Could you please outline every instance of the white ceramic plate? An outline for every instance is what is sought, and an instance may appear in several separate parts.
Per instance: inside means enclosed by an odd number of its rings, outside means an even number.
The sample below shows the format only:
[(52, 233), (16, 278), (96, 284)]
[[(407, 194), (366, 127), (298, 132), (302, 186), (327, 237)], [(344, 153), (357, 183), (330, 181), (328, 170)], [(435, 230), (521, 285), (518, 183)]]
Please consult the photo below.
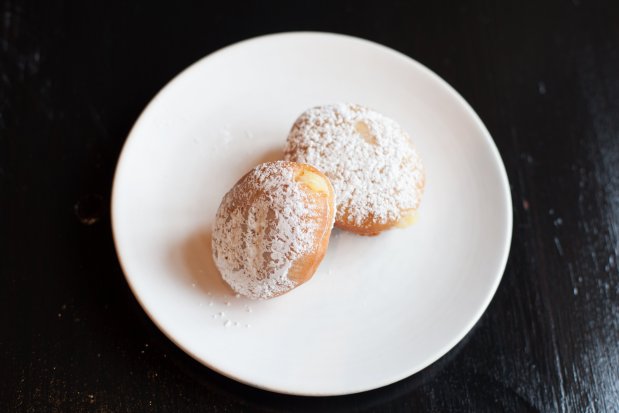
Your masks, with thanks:
[[(501, 279), (509, 250), (512, 226), (511, 198), (504, 166), (489, 133), (473, 110), (451, 87), (423, 65), (388, 48), (361, 39), (324, 33), (288, 33), (255, 38), (226, 48), (203, 59), (182, 72), (153, 99), (132, 129), (119, 161), (114, 182), (112, 209), (115, 243), (129, 285), (152, 320), (175, 343), (201, 363), (229, 377), (263, 389), (299, 395), (340, 395), (373, 389), (402, 379), (433, 363), (465, 336), (486, 309)], [(405, 230), (392, 230), (374, 238), (334, 231), (325, 260), (311, 281), (284, 296), (263, 303), (235, 297), (218, 276), (211, 257), (210, 229), (221, 198), (246, 171), (263, 161), (279, 159), (292, 121), (308, 107), (341, 101), (356, 102), (373, 108), (400, 122), (413, 138), (427, 168), (427, 184), (418, 224)]]

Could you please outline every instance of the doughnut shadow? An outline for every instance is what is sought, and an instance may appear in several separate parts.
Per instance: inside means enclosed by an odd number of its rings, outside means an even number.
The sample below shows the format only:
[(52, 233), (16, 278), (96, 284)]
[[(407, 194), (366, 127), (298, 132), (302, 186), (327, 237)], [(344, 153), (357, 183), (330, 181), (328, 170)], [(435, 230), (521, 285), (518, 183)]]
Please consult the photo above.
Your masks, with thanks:
[(216, 267), (212, 257), (212, 246), (211, 244), (212, 230), (210, 226), (191, 233), (180, 245), (180, 256), (187, 271), (191, 278), (191, 282), (206, 295), (210, 294), (214, 297), (228, 298), (234, 296), (234, 293), (222, 279)]
[[(190, 277), (189, 282), (206, 295), (227, 300), (235, 295), (231, 288), (224, 282), (218, 270), (215, 265), (212, 255), (212, 225), (210, 222), (208, 225), (197, 229), (191, 233), (176, 246), (171, 253), (172, 259), (179, 260), (182, 265), (186, 270), (184, 275)], [(281, 159), (283, 154), (283, 147), (274, 147), (258, 155), (252, 162), (248, 170), (262, 163)], [(241, 173), (237, 178), (238, 180), (244, 175)]]
[[(248, 170), (248, 171), (252, 169), (256, 166), (268, 162), (272, 162), (280, 160), (283, 160), (284, 156), (284, 150), (283, 145), (280, 147), (276, 147), (272, 148), (257, 156), (253, 163)], [(240, 180), (241, 176), (238, 177)]]

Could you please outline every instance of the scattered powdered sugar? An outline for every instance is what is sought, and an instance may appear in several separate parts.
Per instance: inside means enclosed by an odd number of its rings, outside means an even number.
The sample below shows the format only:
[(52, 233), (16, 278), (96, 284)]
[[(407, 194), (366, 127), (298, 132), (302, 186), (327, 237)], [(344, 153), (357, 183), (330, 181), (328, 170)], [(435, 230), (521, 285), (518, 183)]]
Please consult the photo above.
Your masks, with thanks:
[(333, 185), (338, 202), (336, 221), (360, 225), (368, 219), (380, 224), (399, 221), (405, 214), (418, 208), (424, 187), (424, 173), (422, 163), (408, 136), (399, 124), (379, 113), (358, 105), (341, 103), (309, 109), (298, 118), (288, 136), (285, 154), (287, 160), (307, 163), (314, 166), (328, 176)]
[(315, 233), (318, 229), (317, 211), (310, 208), (311, 200), (294, 178), (294, 166), (288, 162), (278, 161), (259, 165), (242, 178), (224, 197), (217, 213), (213, 232), (212, 243), (214, 260), (223, 278), (236, 292), (253, 299), (264, 299), (278, 295), (295, 287), (296, 283), (287, 276), (293, 261), (300, 257), (313, 252)]

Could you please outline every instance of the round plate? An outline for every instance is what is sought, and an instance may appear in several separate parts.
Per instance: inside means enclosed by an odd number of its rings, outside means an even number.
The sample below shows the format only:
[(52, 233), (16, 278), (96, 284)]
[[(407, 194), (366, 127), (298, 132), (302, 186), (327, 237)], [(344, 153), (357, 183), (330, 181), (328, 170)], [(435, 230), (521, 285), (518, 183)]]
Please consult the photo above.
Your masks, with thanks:
[[(256, 38), (233, 45), (204, 58), (181, 73), (152, 100), (131, 131), (118, 164), (113, 189), (112, 212), (115, 243), (128, 283), (147, 314), (172, 341), (205, 366), (236, 380), (267, 390), (300, 395), (340, 395), (373, 389), (402, 379), (433, 363), (465, 336), (486, 309), (502, 277), (509, 250), (512, 226), (511, 198), (504, 166), (489, 133), (469, 105), (444, 81), (419, 63), (386, 47), (349, 36), (320, 33), (287, 33)], [(222, 281), (211, 259), (210, 230), (221, 198), (244, 173), (263, 161), (280, 159), (289, 128), (300, 113), (311, 106), (344, 101), (364, 104), (400, 122), (413, 138), (427, 168), (427, 183), (418, 223), (410, 228), (389, 231), (375, 237), (363, 237), (335, 230), (325, 259), (313, 279), (289, 293), (268, 301), (253, 301), (234, 295)]]

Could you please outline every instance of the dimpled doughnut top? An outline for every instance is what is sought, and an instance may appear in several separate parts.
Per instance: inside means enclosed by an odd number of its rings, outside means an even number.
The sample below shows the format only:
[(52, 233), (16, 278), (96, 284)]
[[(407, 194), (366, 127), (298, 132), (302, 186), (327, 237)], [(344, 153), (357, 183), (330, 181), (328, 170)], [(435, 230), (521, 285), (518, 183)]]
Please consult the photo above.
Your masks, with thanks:
[(367, 235), (373, 235), (387, 228), (408, 223), (419, 205), (423, 193), (425, 178), (422, 162), (409, 137), (399, 124), (379, 113), (359, 105), (341, 103), (312, 108), (303, 113), (296, 121), (289, 134), (285, 151), (285, 159), (313, 165), (328, 176), (334, 186), (337, 202), (336, 226)]
[(302, 264), (320, 248), (326, 248), (334, 217), (333, 190), (327, 179), (323, 178), (328, 186), (330, 197), (328, 205), (322, 193), (310, 191), (308, 186), (297, 179), (306, 167), (323, 176), (311, 166), (282, 161), (261, 164), (247, 174), (224, 196), (216, 216), (212, 237), (213, 258), (224, 280), (238, 293), (254, 299), (266, 299), (285, 293), (306, 280), (297, 274), (300, 268), (307, 272), (308, 265)]

